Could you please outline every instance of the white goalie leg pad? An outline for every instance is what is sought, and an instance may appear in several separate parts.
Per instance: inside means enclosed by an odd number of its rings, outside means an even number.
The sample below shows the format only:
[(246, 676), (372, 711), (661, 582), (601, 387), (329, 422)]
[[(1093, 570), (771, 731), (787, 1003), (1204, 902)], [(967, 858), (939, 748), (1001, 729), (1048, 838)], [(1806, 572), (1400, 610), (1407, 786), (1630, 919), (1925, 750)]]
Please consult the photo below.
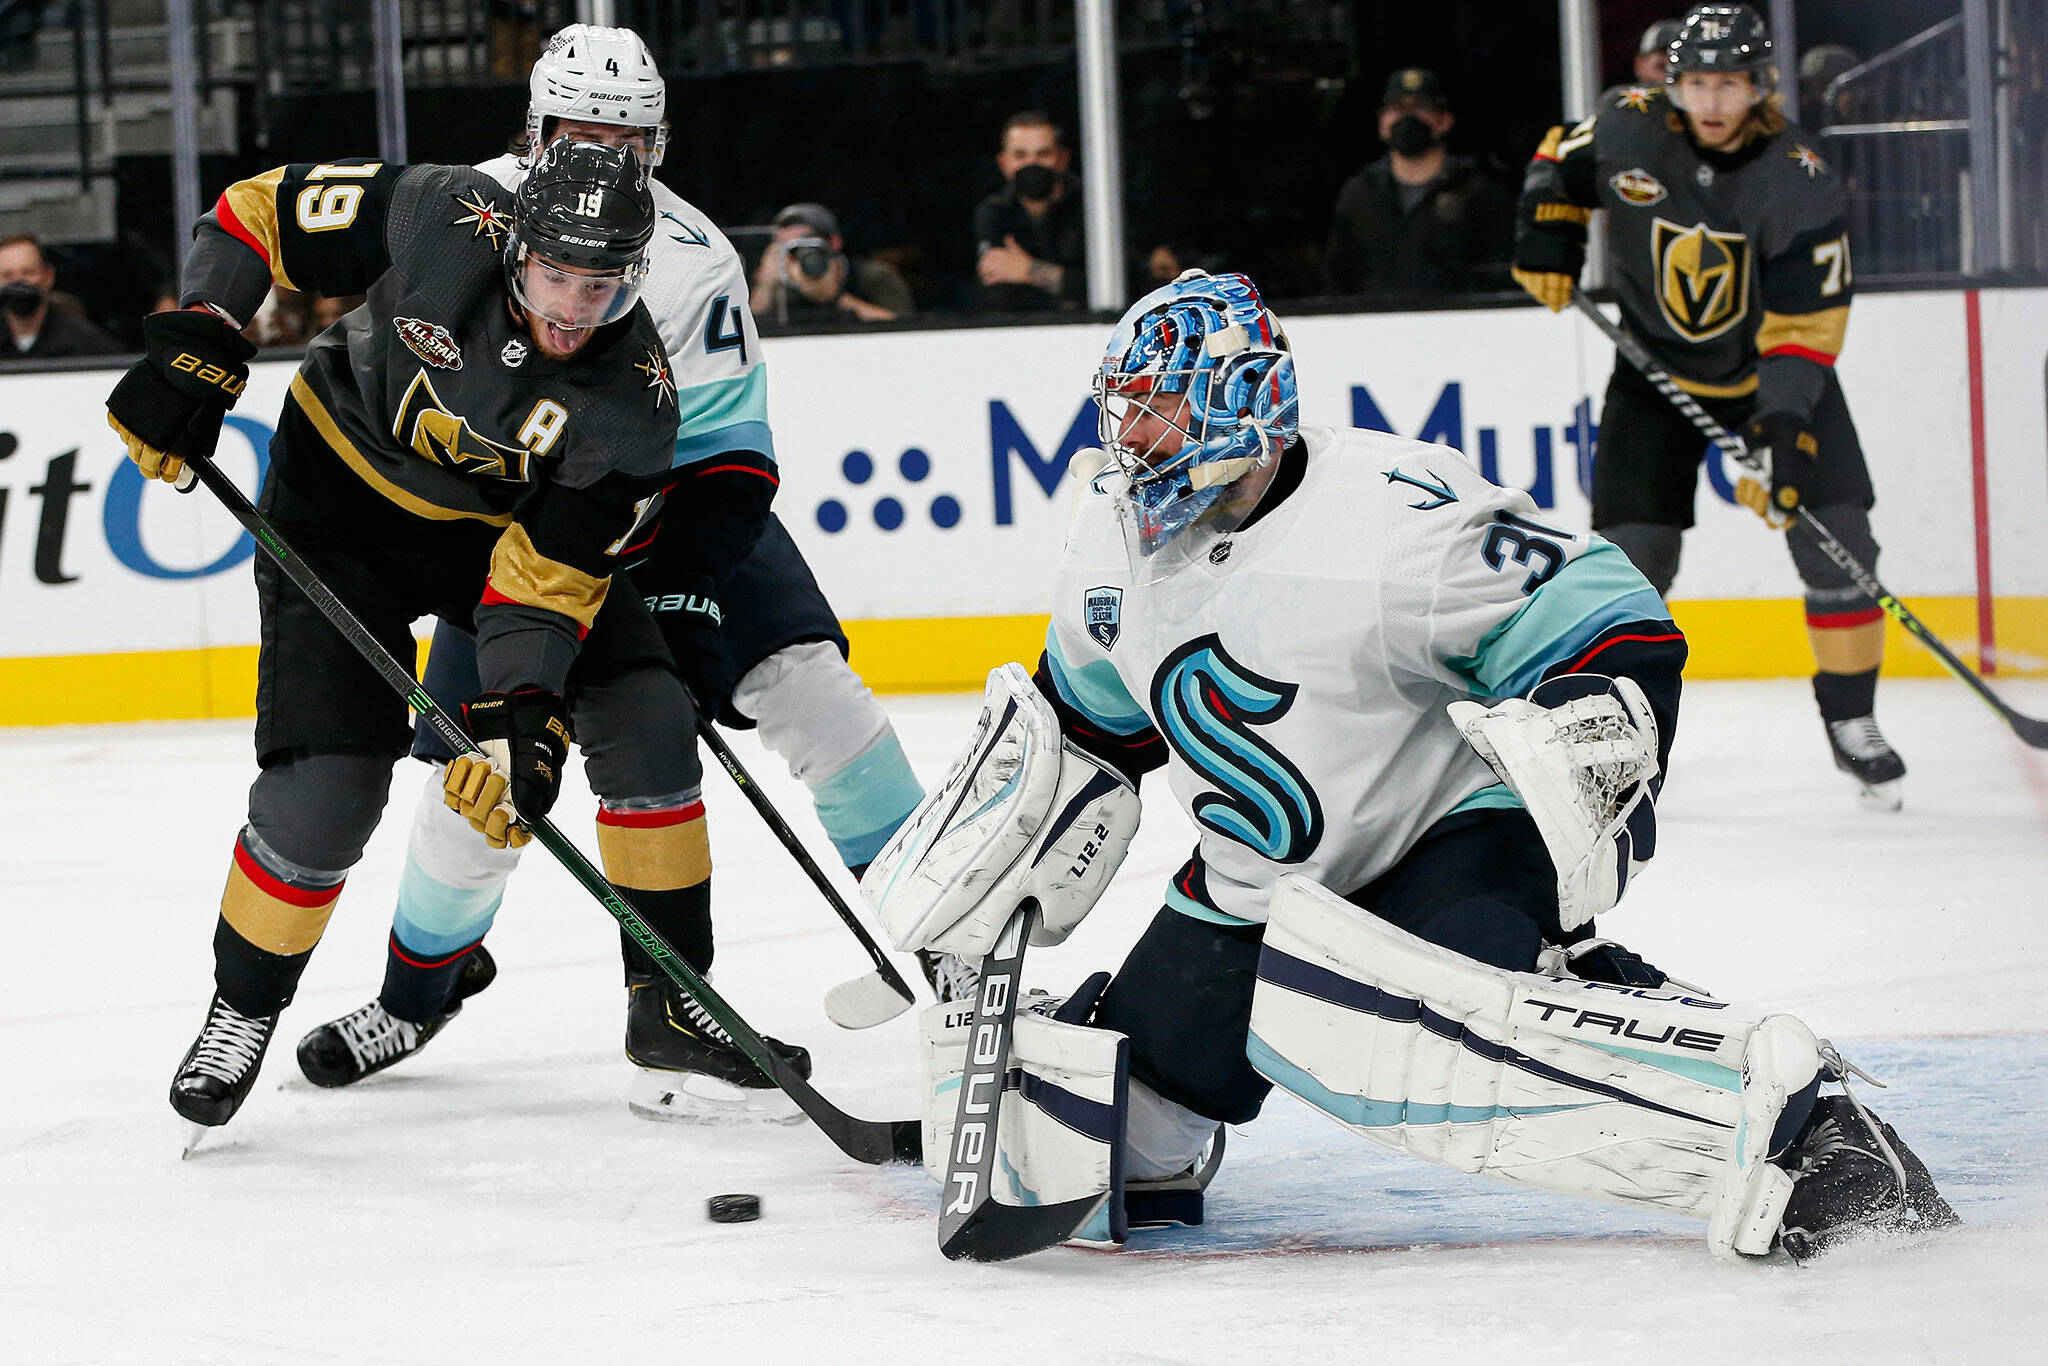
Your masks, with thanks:
[(1783, 1148), (1810, 1101), (1820, 1062), (1810, 1032), (1789, 1016), (1748, 1017), (1724, 1003), (1676, 989), (1647, 989), (1497, 970), (1416, 939), (1297, 874), (1276, 885), (1253, 1004), (1248, 1054), (1261, 1074), (1369, 1139), (1454, 1168), (1544, 1189), (1707, 1218), (1717, 1254), (1767, 1252), (1791, 1184), (1763, 1158)]
[(1489, 709), (1473, 702), (1450, 703), (1446, 711), (1468, 742), (1527, 807), (1559, 874), (1560, 921), (1564, 929), (1575, 929), (1615, 906), (1631, 873), (1641, 870), (1644, 861), (1633, 859), (1628, 838), (1630, 820), (1641, 803), (1651, 801), (1647, 781), (1658, 773), (1658, 727), (1645, 695), (1633, 679), (1610, 679), (1610, 689), (1547, 708), (1522, 698), (1509, 699)]
[[(1127, 1037), (1119, 1033), (1055, 1020), (1050, 1015), (1063, 1001), (1035, 993), (1019, 1001), (1011, 1041), (1010, 1068), (997, 1112), (995, 1161), (990, 1198), (1016, 1206), (1051, 1204), (1095, 1196), (1102, 1201), (1083, 1223), (1101, 1226), (1113, 1242), (1123, 1242), (1123, 1159), (1129, 1098)], [(924, 1098), (922, 1118), (925, 1165), (936, 1181), (945, 1182), (974, 1010), (971, 1001), (934, 1004), (922, 1013)]]
[(1140, 801), (1134, 788), (1114, 770), (1062, 740), (1054, 713), (1020, 665), (1011, 663), (991, 672), (974, 739), (938, 789), (930, 793), (879, 854), (862, 880), (861, 893), (899, 950), (927, 949), (977, 960), (987, 954), (1016, 907), (1028, 897), (1040, 904), (1031, 943), (1042, 946), (1061, 943), (1092, 907), (1124, 858), (1138, 823)]

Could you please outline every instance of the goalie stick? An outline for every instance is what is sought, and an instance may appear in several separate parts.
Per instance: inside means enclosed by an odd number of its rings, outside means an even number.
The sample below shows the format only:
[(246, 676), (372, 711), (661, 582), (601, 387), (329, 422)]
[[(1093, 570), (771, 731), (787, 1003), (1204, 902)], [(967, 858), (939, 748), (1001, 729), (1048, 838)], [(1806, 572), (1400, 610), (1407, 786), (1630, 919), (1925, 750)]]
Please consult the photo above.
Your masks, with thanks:
[(1000, 1104), (1007, 1082), (1020, 968), (1039, 905), (1027, 897), (1014, 912), (982, 964), (980, 989), (969, 1031), (938, 1232), (941, 1251), (947, 1259), (990, 1262), (1014, 1259), (1052, 1246), (1072, 1236), (1100, 1198), (1091, 1196), (1049, 1205), (1007, 1205), (995, 1199), (991, 1185), (997, 1156)]
[[(1946, 669), (1987, 703), (2024, 743), (2036, 748), (2048, 748), (2048, 720), (2030, 717), (2008, 706), (1975, 671), (1956, 656), (1914, 613), (1888, 591), (1802, 503), (1795, 512), (1815, 536), (1821, 550), (1911, 636), (1923, 644)], [(1657, 364), (1643, 344), (1605, 316), (1591, 300), (1574, 287), (1572, 304), (1615, 344), (1620, 353), (1710, 440), (1753, 472), (1761, 472), (1762, 466), (1743, 440), (1723, 428)]]
[(725, 741), (700, 711), (698, 721), (699, 734), (737, 787), (865, 949), (875, 965), (874, 971), (832, 987), (826, 994), (827, 1015), (839, 1027), (851, 1030), (871, 1028), (899, 1016), (915, 999), (914, 993), (849, 907)]
[[(917, 1121), (868, 1121), (846, 1114), (817, 1092), (643, 920), (621, 894), (549, 820), (526, 822), (535, 838), (584, 887), (682, 990), (721, 1026), (737, 1045), (848, 1157), (870, 1164), (921, 1162), (921, 1124)], [(207, 455), (187, 456), (187, 466), (359, 653), (456, 754), (482, 754), (480, 749), (457, 721), (391, 655)]]

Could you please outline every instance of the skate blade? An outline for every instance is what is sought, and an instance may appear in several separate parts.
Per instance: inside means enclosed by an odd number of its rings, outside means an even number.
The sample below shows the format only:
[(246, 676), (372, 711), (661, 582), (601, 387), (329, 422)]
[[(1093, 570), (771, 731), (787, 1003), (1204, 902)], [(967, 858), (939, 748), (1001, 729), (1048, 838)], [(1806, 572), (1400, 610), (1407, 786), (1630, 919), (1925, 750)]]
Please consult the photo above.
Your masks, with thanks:
[(707, 1124), (736, 1122), (749, 1123), (797, 1124), (804, 1114), (784, 1092), (771, 1088), (741, 1088), (701, 1073), (638, 1069), (628, 1095), (628, 1108), (639, 1117), (656, 1121)]
[(1857, 801), (1863, 809), (1880, 812), (1899, 812), (1903, 804), (1902, 780), (1896, 780), (1875, 784), (1858, 784)]
[(181, 1160), (189, 1159), (197, 1151), (205, 1137), (211, 1132), (213, 1127), (189, 1121), (180, 1121), (184, 1132), (184, 1139), (180, 1154)]

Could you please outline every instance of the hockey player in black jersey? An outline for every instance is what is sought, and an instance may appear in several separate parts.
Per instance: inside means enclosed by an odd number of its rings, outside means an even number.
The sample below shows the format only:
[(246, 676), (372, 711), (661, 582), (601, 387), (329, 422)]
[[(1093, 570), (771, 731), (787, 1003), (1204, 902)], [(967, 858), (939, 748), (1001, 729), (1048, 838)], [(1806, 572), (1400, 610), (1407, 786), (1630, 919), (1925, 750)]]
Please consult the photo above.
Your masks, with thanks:
[[(626, 151), (564, 141), (550, 145), (515, 197), (472, 168), (351, 162), (283, 167), (231, 186), (198, 225), (180, 308), (145, 321), (146, 353), (109, 396), (110, 421), (146, 475), (179, 482), (186, 456), (210, 453), (253, 351), (238, 332), (273, 282), (332, 295), (367, 291), (366, 303), (315, 342), (290, 386), (259, 503), (268, 519), (390, 652), (407, 658), (417, 617), (434, 614), (475, 628), (481, 689), (466, 721), (489, 757), (450, 765), (446, 800), (493, 840), (516, 841), (553, 805), (572, 732), (599, 800), (598, 840), (606, 873), (664, 935), (708, 905), (709, 862), (690, 704), (641, 598), (613, 572), (667, 482), (677, 425), (675, 392), (659, 334), (637, 299), (655, 218), (644, 166)], [(262, 622), (255, 742), (259, 767), (215, 927), (216, 995), (170, 1089), (173, 1109), (199, 1126), (227, 1123), (249, 1092), (269, 1040), (383, 807), (393, 764), (412, 740), (404, 703), (266, 556), (255, 565)], [(714, 538), (765, 516), (773, 483), (737, 467), (722, 481), (700, 481), (669, 522)]]
[[(1548, 308), (1565, 308), (1579, 273), (1591, 210), (1608, 210), (1612, 267), (1623, 320), (1685, 391), (1768, 460), (1769, 479), (1743, 478), (1737, 497), (1785, 536), (1805, 589), (1806, 618), (1816, 663), (1813, 690), (1837, 765), (1857, 781), (1867, 803), (1895, 810), (1905, 766), (1874, 721), (1874, 696), (1884, 637), (1884, 613), (1825, 553), (1793, 511), (1802, 504), (1869, 568), (1879, 553), (1868, 522), (1875, 494), (1834, 366), (1843, 342), (1854, 284), (1842, 186), (1807, 132), (1787, 122), (1772, 91), (1772, 46), (1763, 22), (1749, 5), (1708, 4), (1690, 10), (1667, 51), (1665, 87), (1626, 86), (1577, 127), (1551, 129), (1529, 167), (1518, 208), (1514, 277)], [(1593, 491), (1593, 527), (1622, 548), (1660, 592), (1667, 592), (1678, 569), (1682, 531), (1690, 526), (1703, 436), (1625, 361), (1615, 366), (1603, 409)]]

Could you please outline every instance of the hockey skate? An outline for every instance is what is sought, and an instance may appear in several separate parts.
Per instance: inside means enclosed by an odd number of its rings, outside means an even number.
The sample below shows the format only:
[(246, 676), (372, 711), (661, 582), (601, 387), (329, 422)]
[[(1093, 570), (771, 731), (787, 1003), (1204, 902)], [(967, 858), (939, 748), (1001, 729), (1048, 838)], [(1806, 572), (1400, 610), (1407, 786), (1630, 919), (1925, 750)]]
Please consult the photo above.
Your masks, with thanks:
[(934, 953), (927, 950), (917, 950), (916, 957), (924, 976), (939, 1001), (971, 1000), (978, 994), (980, 979), (979, 968), (970, 961), (950, 953)]
[(1819, 1098), (1808, 1121), (1790, 1151), (1776, 1161), (1794, 1175), (1796, 1182), (1783, 1214), (1778, 1244), (1801, 1265), (1859, 1236), (1875, 1234), (1918, 1234), (1953, 1225), (1961, 1221), (1936, 1189), (1928, 1169), (1887, 1124), (1845, 1094)]
[(1867, 809), (1896, 812), (1902, 805), (1901, 781), (1906, 771), (1904, 762), (1885, 739), (1872, 715), (1827, 722), (1826, 727), (1835, 765), (1859, 784), (1858, 799)]
[(224, 1125), (235, 1115), (252, 1088), (279, 1016), (251, 1017), (239, 1013), (216, 993), (212, 998), (202, 1029), (183, 1059), (169, 1092), (169, 1104), (190, 1126), (183, 1154), (189, 1156), (206, 1128)]
[[(625, 1053), (638, 1069), (628, 1097), (629, 1108), (643, 1118), (691, 1122), (739, 1119), (792, 1124), (804, 1118), (792, 1100), (774, 1085), (703, 1009), (665, 978), (636, 980), (629, 988)], [(767, 1037), (766, 1043), (803, 1078), (809, 1079), (812, 1064), (808, 1050)]]
[(331, 1088), (349, 1085), (417, 1053), (461, 1010), (463, 1001), (489, 987), (497, 971), (488, 951), (479, 945), (466, 956), (445, 1009), (423, 1024), (392, 1017), (377, 999), (344, 1016), (315, 1028), (304, 1036), (297, 1047), (297, 1061), (307, 1080), (318, 1086)]

